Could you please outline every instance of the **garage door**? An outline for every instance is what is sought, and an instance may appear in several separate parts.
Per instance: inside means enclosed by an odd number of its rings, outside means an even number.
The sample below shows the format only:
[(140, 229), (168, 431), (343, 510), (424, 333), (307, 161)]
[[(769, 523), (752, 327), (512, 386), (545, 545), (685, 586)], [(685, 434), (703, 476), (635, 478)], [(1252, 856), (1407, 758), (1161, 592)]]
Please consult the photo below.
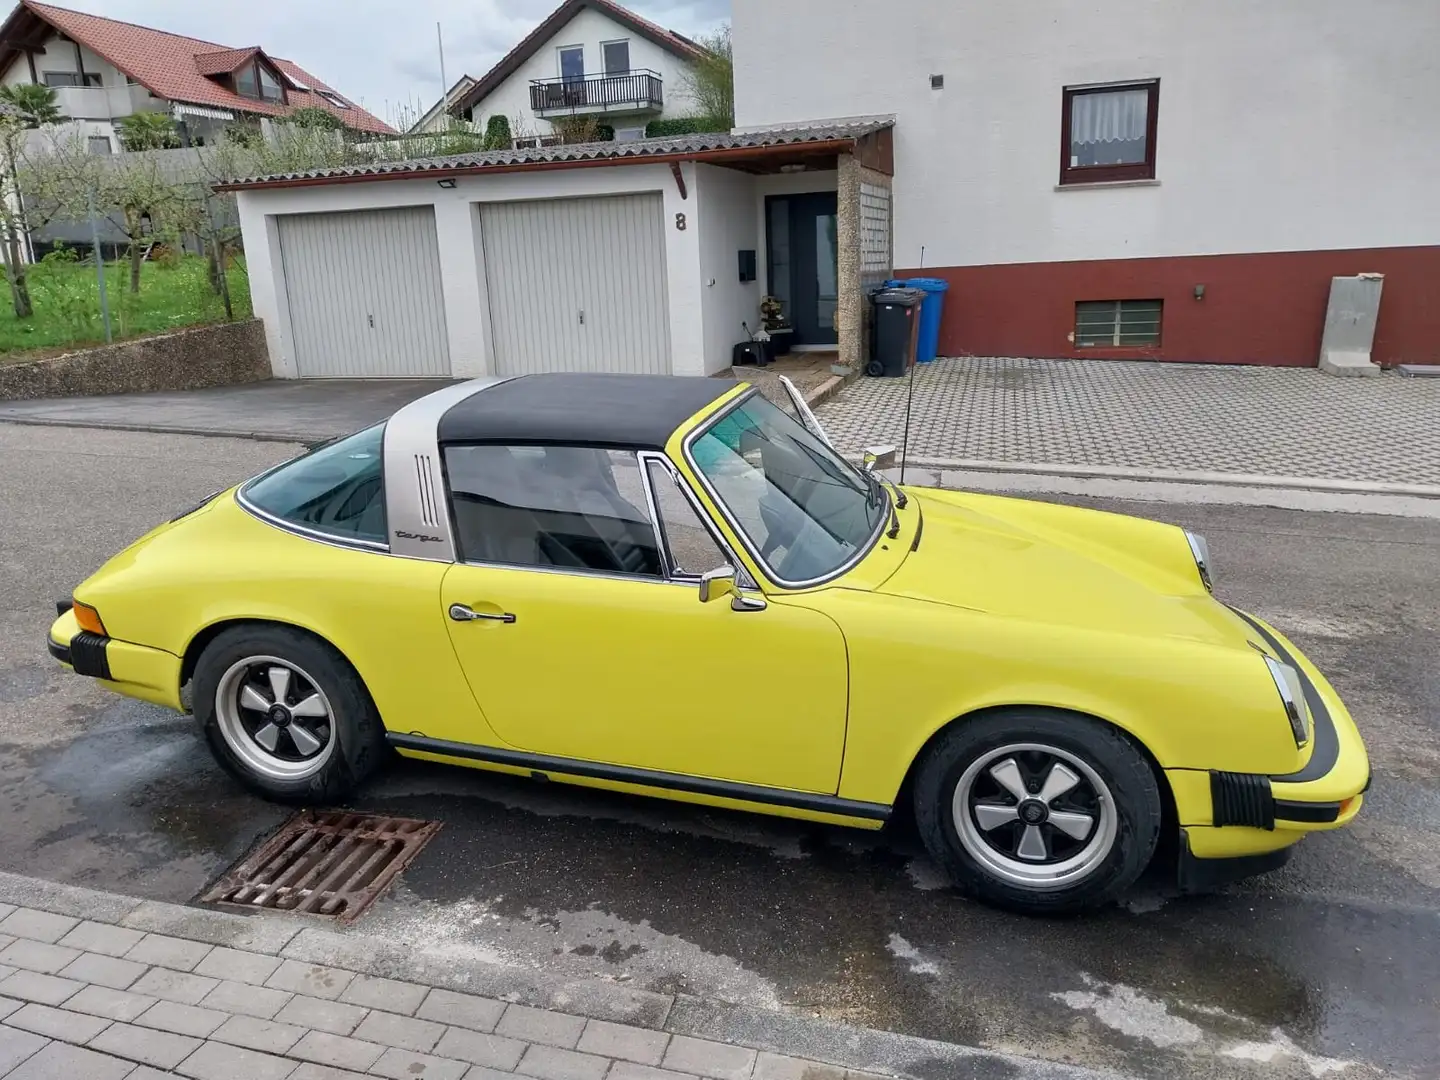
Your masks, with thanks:
[(303, 377), (361, 377), (446, 376), (451, 373), (440, 274), (436, 226), (432, 207), (411, 207), (370, 211), (280, 216), (278, 223), (286, 292), (298, 374)]
[(550, 371), (667, 373), (671, 371), (662, 200), (658, 194), (484, 204), (480, 210), (496, 371), (501, 375)]

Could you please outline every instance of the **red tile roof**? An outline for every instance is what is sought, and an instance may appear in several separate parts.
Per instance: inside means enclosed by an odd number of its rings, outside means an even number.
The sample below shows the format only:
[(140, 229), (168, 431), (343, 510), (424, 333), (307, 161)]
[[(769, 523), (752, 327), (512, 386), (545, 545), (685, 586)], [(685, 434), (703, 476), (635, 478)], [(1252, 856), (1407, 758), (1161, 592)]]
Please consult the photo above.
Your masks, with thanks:
[(16, 46), (8, 33), (18, 26), (17, 19), (27, 11), (97, 53), (158, 97), (172, 101), (266, 115), (285, 115), (297, 107), (317, 106), (336, 115), (345, 125), (355, 130), (385, 134), (397, 133), (387, 123), (353, 104), (341, 109), (316, 93), (322, 90), (348, 101), (331, 87), (288, 60), (266, 57), (291, 81), (308, 89), (287, 89), (288, 105), (243, 98), (206, 76), (235, 70), (247, 55), (262, 51), (257, 47), (234, 49), (223, 45), (28, 0), (24, 0), (0, 29), (0, 62), (10, 59)]

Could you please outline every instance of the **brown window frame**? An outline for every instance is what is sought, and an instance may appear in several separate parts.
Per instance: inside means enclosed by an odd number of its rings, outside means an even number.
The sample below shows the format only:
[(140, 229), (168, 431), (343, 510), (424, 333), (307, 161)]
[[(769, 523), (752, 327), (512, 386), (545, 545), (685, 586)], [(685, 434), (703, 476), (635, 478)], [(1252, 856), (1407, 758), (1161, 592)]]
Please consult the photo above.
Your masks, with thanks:
[[(1157, 79), (1078, 87), (1063, 88), (1061, 138), (1060, 184), (1065, 186), (1111, 182), (1153, 180), (1156, 176), (1156, 146), (1158, 130), (1158, 112), (1160, 81)], [(1148, 90), (1145, 161), (1141, 163), (1114, 165), (1071, 166), (1071, 133), (1073, 101), (1080, 96), (1144, 88)]]

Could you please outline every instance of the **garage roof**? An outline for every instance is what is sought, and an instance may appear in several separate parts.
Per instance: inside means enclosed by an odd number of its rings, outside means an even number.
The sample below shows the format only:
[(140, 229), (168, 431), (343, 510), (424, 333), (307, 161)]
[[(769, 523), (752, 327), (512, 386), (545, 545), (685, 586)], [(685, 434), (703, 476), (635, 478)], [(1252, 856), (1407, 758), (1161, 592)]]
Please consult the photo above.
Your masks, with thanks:
[(828, 153), (850, 152), (863, 142), (883, 141), (882, 159), (874, 166), (889, 173), (889, 137), (894, 117), (865, 117), (751, 131), (707, 133), (619, 142), (602, 142), (495, 151), (453, 156), (370, 163), (337, 168), (275, 174), (238, 180), (221, 186), (220, 191), (398, 179), (441, 178), (470, 174), (655, 162), (703, 161), (740, 166), (777, 154)]
[(663, 450), (675, 431), (708, 405), (736, 389), (736, 382), (716, 378), (577, 373), (526, 375), (490, 385), (456, 403), (439, 419), (437, 435), (442, 443), (556, 444), (611, 448)]

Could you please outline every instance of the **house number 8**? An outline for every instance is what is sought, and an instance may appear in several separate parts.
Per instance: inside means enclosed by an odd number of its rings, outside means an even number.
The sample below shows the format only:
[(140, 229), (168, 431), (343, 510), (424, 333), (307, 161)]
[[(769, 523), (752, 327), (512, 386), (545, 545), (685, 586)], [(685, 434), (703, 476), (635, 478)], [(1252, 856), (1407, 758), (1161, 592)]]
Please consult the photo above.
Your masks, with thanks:
[(675, 218), (675, 225), (678, 231), (685, 231), (687, 227), (686, 215), (683, 213), (676, 213)]

